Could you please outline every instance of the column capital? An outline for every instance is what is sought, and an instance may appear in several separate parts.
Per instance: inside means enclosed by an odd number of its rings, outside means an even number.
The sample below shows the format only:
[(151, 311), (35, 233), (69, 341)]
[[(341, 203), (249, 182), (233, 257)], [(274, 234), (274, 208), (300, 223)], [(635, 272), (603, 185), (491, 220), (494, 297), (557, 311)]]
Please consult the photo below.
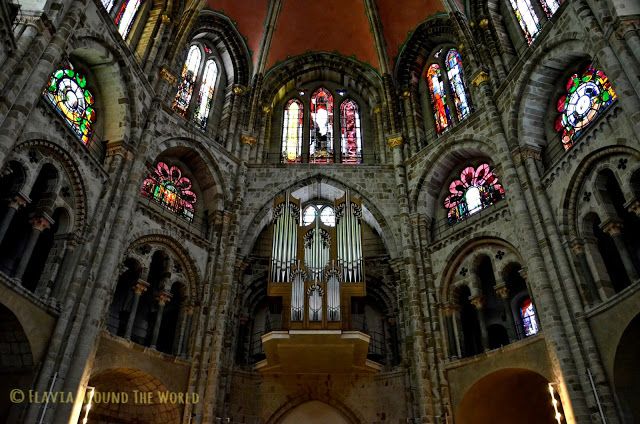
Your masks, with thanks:
[(380, 105), (376, 105), (372, 110), (374, 114), (380, 114), (382, 110), (382, 107)]
[(163, 291), (158, 292), (156, 296), (156, 300), (160, 306), (163, 306), (167, 304), (172, 298), (172, 294), (169, 292), (163, 290)]
[(640, 217), (640, 200), (636, 199), (631, 200), (626, 206), (627, 210), (632, 213), (639, 217)]
[(439, 306), (441, 310), (444, 314), (446, 316), (450, 316), (454, 315), (458, 310), (459, 312), (459, 305), (452, 303), (441, 303)]
[(54, 221), (49, 215), (43, 212), (42, 214), (36, 215), (32, 217), (29, 221), (32, 225), (33, 229), (37, 230), (42, 232), (43, 231), (50, 228)]
[(19, 192), (9, 200), (8, 206), (13, 209), (17, 210), (22, 207), (26, 206), (26, 204), (30, 203), (31, 199), (26, 195), (20, 192)]
[(472, 78), (472, 82), (473, 86), (478, 87), (482, 85), (484, 85), (488, 83), (490, 78), (487, 72), (486, 72), (482, 70), (478, 70)]
[(248, 134), (242, 134), (241, 136), (241, 140), (242, 144), (245, 144), (251, 146), (256, 145), (257, 141), (256, 137), (252, 135)]
[(143, 293), (149, 288), (150, 284), (147, 282), (141, 279), (139, 279), (133, 286), (132, 288), (136, 295), (140, 296)]
[(388, 136), (386, 140), (389, 148), (392, 149), (399, 147), (402, 147), (404, 143), (402, 135), (398, 134), (393, 134), (395, 135)]
[(478, 310), (482, 310), (486, 304), (486, 300), (484, 296), (482, 295), (477, 295), (473, 296), (470, 296), (469, 299), (472, 305)]
[(238, 96), (243, 96), (248, 90), (249, 89), (245, 86), (240, 84), (234, 84), (232, 88), (233, 93)]
[(501, 282), (503, 283), (497, 284), (494, 286), (494, 290), (496, 294), (500, 299), (504, 300), (508, 298), (509, 294), (509, 290), (507, 285), (506, 282)]
[(612, 237), (616, 237), (621, 235), (623, 230), (624, 226), (622, 222), (614, 218), (615, 219), (610, 219), (606, 221), (600, 225), (601, 229)]
[(584, 244), (581, 240), (575, 239), (570, 242), (570, 248), (573, 254), (577, 256), (578, 255), (584, 254), (585, 248)]

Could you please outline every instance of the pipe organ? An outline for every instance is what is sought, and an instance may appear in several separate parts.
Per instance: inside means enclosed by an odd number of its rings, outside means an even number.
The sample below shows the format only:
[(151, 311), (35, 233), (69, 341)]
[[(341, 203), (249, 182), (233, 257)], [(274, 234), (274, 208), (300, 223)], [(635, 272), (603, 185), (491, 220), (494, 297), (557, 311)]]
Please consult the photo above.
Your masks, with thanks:
[(333, 206), (322, 206), (322, 213), (316, 208), (313, 216), (306, 212), (302, 220), (299, 200), (288, 194), (278, 197), (274, 202), (272, 229), (272, 255), (269, 275), (268, 296), (279, 296), (283, 298), (283, 327), (287, 329), (350, 329), (351, 296), (363, 296), (367, 293), (364, 278), (361, 223), (362, 213), (361, 201), (346, 195), (336, 200)]

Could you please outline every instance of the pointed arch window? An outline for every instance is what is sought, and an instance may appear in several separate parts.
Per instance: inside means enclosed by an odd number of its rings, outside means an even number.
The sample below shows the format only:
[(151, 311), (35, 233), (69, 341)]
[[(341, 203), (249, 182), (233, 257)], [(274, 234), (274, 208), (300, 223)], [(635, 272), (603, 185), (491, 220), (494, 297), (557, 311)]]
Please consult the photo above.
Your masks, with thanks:
[(204, 129), (205, 128), (208, 120), (210, 109), (213, 98), (215, 84), (217, 77), (218, 71), (216, 63), (212, 60), (208, 60), (205, 65), (203, 76), (203, 80), (199, 92), (197, 109), (194, 114), (194, 122), (200, 127)]
[(87, 87), (87, 80), (82, 74), (76, 71), (70, 63), (66, 63), (63, 67), (55, 71), (51, 76), (48, 84), (43, 94), (46, 99), (64, 119), (66, 123), (86, 146), (92, 138), (96, 119), (96, 112), (94, 106), (94, 96)]
[(505, 191), (503, 187), (499, 182), (498, 178), (491, 169), (488, 164), (484, 163), (477, 167), (469, 166), (463, 169), (459, 177), (450, 183), (449, 188), (449, 193), (444, 202), (444, 206), (448, 211), (448, 220), (449, 224), (454, 224), (483, 209), (492, 205), (505, 197)]
[(326, 88), (319, 88), (312, 94), (310, 102), (310, 163), (333, 163), (333, 96)]
[(561, 3), (557, 0), (540, 0), (541, 4), (542, 7), (545, 13), (548, 18), (551, 18), (559, 8)]
[(193, 222), (194, 216), (196, 199), (196, 195), (192, 190), (192, 184), (190, 179), (183, 176), (183, 173), (178, 166), (171, 166), (164, 162), (158, 162), (155, 168), (147, 177), (144, 181), (141, 188), (141, 194), (145, 197), (159, 204), (189, 222)]
[(534, 10), (530, 0), (510, 0), (511, 7), (522, 30), (528, 43), (531, 44), (538, 33), (540, 29), (540, 22)]
[(287, 102), (284, 111), (284, 116), (282, 140), (282, 162), (289, 163), (301, 162), (302, 156), (301, 152), (303, 135), (303, 104), (297, 99), (292, 99)]
[(458, 118), (460, 121), (464, 119), (469, 115), (470, 111), (464, 80), (461, 55), (455, 49), (451, 49), (447, 52), (445, 63), (450, 86)]
[(536, 312), (533, 304), (531, 298), (527, 297), (519, 304), (520, 315), (522, 322), (525, 338), (536, 334), (539, 332), (539, 327), (536, 316)]
[(117, 15), (116, 14), (115, 22), (118, 27), (118, 30), (121, 35), (123, 39), (127, 37), (141, 4), (143, 0), (124, 0)]
[(447, 97), (444, 88), (444, 84), (440, 66), (434, 63), (429, 66), (426, 73), (426, 79), (428, 83), (429, 91), (434, 114), (436, 129), (437, 133), (440, 134), (447, 130), (451, 124), (451, 120), (449, 108), (447, 104)]
[(568, 80), (566, 86), (566, 93), (557, 100), (557, 110), (559, 114), (556, 120), (555, 127), (556, 131), (561, 133), (561, 139), (565, 150), (570, 149), (582, 134), (595, 120), (601, 114), (613, 104), (617, 96), (610, 82), (604, 72), (589, 64), (581, 74), (575, 73)]
[(202, 53), (200, 49), (197, 45), (192, 45), (189, 50), (181, 75), (181, 81), (178, 87), (178, 90), (172, 106), (174, 110), (184, 117), (186, 117), (193, 93), (202, 59)]
[(356, 164), (361, 162), (362, 154), (361, 127), (359, 109), (357, 103), (351, 99), (344, 100), (340, 107), (341, 140), (342, 158), (342, 163), (351, 163)]

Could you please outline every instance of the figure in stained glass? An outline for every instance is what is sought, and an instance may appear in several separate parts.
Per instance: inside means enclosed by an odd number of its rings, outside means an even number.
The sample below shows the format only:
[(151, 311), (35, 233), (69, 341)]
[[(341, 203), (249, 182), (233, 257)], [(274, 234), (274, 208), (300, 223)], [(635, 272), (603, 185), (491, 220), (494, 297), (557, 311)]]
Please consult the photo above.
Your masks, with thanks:
[(212, 60), (208, 60), (206, 63), (203, 75), (203, 80), (199, 90), (198, 103), (193, 119), (194, 121), (200, 128), (205, 129), (207, 124), (208, 119), (218, 72), (216, 63)]
[(433, 109), (436, 128), (437, 133), (440, 134), (449, 128), (451, 121), (449, 109), (447, 104), (446, 95), (440, 67), (438, 64), (433, 64), (428, 67), (425, 75), (428, 85)]
[(86, 77), (74, 70), (70, 64), (66, 64), (66, 66), (61, 69), (56, 70), (52, 75), (44, 92), (44, 96), (64, 118), (66, 122), (84, 144), (88, 144), (93, 134), (93, 128), (96, 121), (96, 112), (94, 108), (94, 97), (87, 87)]
[(333, 97), (329, 91), (324, 88), (320, 88), (315, 91), (311, 97), (310, 110), (310, 163), (333, 163)]
[(539, 327), (537, 322), (535, 309), (531, 300), (528, 296), (520, 305), (520, 313), (522, 321), (524, 332), (525, 337), (531, 336), (537, 334), (539, 330)]
[(174, 110), (184, 117), (186, 117), (193, 93), (194, 88), (197, 78), (202, 58), (202, 54), (199, 47), (195, 45), (192, 45), (189, 50), (181, 75), (181, 81), (178, 86), (178, 90), (172, 105), (173, 110)]
[(484, 163), (477, 167), (469, 166), (463, 169), (459, 178), (451, 182), (449, 186), (449, 193), (444, 202), (444, 206), (448, 211), (448, 221), (450, 225), (456, 223), (504, 198), (505, 190), (499, 182), (497, 177), (490, 168), (488, 164)]
[(194, 206), (196, 202), (196, 195), (192, 190), (192, 184), (189, 178), (182, 176), (182, 172), (179, 167), (169, 165), (164, 162), (158, 162), (155, 168), (144, 181), (141, 188), (141, 194), (166, 208), (187, 221), (192, 222), (194, 218)]
[(562, 134), (561, 140), (566, 151), (570, 149), (578, 138), (589, 125), (616, 100), (617, 96), (610, 82), (604, 72), (597, 69), (591, 64), (580, 74), (573, 74), (569, 79), (566, 85), (566, 93), (558, 99), (557, 108), (559, 115), (556, 120), (555, 129)]
[(464, 83), (464, 79), (461, 55), (454, 49), (450, 49), (446, 56), (446, 68), (450, 86), (458, 118), (460, 121), (464, 119), (469, 115), (470, 111), (466, 90)]
[(303, 127), (303, 105), (298, 99), (292, 99), (287, 102), (284, 111), (284, 118), (282, 140), (282, 161), (285, 163), (293, 163), (301, 161), (302, 133)]
[(356, 164), (361, 162), (362, 154), (361, 145), (361, 139), (360, 118), (358, 106), (355, 101), (348, 99), (343, 102), (340, 107), (341, 132), (342, 160), (343, 163), (351, 163)]

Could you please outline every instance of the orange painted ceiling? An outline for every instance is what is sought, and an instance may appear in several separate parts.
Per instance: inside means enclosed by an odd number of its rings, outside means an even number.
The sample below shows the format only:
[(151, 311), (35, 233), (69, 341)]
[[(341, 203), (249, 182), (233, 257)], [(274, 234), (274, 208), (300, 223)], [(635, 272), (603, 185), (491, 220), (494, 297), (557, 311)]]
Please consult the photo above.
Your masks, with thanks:
[[(351, 56), (380, 70), (376, 52), (374, 36), (366, 13), (364, 0), (283, 0), (269, 51), (266, 56), (266, 70), (290, 57), (313, 51), (336, 52), (345, 56)], [(385, 44), (392, 68), (402, 45), (414, 29), (428, 17), (445, 9), (440, 0), (376, 0), (383, 28)], [(254, 63), (258, 60), (260, 46), (265, 29), (269, 0), (208, 0), (209, 7), (213, 10), (221, 12), (232, 20), (246, 41)]]

